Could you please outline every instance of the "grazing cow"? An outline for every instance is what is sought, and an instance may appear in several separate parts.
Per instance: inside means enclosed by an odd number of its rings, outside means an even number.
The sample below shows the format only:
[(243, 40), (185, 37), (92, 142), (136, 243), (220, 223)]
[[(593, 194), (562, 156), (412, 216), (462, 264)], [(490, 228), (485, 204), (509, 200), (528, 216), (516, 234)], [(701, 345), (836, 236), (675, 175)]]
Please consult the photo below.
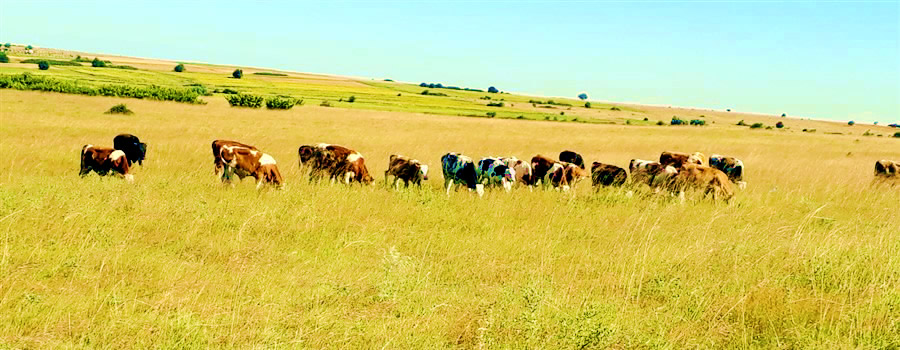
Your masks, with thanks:
[(270, 184), (280, 188), (283, 183), (283, 179), (278, 169), (274, 158), (269, 155), (258, 150), (235, 146), (229, 146), (225, 145), (220, 148), (220, 159), (223, 163), (222, 181), (227, 183), (231, 181), (232, 177), (236, 175), (241, 179), (248, 176), (255, 178), (257, 182), (257, 189), (261, 188), (264, 184)]
[(629, 169), (633, 183), (644, 183), (653, 188), (654, 188), (662, 184), (669, 178), (676, 174), (677, 174), (677, 169), (671, 165), (667, 166), (663, 166), (660, 162), (638, 159), (632, 159), (629, 165)]
[(515, 171), (516, 181), (530, 187), (533, 183), (532, 180), (533, 172), (531, 164), (523, 160), (518, 159), (515, 157), (501, 157), (500, 160), (502, 162), (508, 167)]
[(368, 185), (374, 182), (374, 178), (370, 174), (366, 166), (364, 157), (359, 152), (355, 152), (348, 155), (343, 163), (339, 164), (338, 168), (334, 169), (331, 175), (332, 179), (336, 179), (342, 177), (345, 184), (351, 184), (353, 181), (361, 184)]
[(874, 173), (876, 177), (876, 179), (880, 178), (887, 179), (900, 179), (900, 162), (893, 161), (889, 160), (880, 160), (875, 162), (875, 169)]
[(111, 172), (119, 176), (123, 176), (128, 182), (133, 182), (133, 176), (130, 172), (129, 162), (124, 151), (105, 147), (96, 147), (92, 145), (84, 145), (81, 152), (80, 170), (79, 175), (83, 177), (93, 171), (102, 176), (109, 175)]
[(488, 187), (497, 186), (502, 186), (508, 193), (511, 189), (516, 180), (516, 174), (514, 169), (507, 166), (504, 162), (497, 158), (483, 158), (477, 163), (476, 171), (478, 182)]
[(667, 182), (668, 189), (674, 193), (678, 193), (682, 203), (684, 200), (684, 193), (686, 189), (693, 188), (704, 191), (704, 197), (711, 194), (714, 200), (724, 199), (727, 203), (734, 195), (734, 191), (732, 187), (732, 183), (724, 172), (711, 167), (686, 163), (678, 171), (678, 173)]
[(659, 162), (664, 166), (672, 166), (677, 169), (683, 167), (681, 166), (688, 163), (692, 164), (703, 165), (703, 159), (705, 158), (702, 153), (698, 152), (691, 154), (676, 152), (664, 151), (660, 156)]
[(561, 164), (557, 161), (545, 156), (539, 155), (535, 155), (531, 160), (532, 171), (533, 171), (530, 185), (537, 185), (539, 181), (544, 186), (549, 184), (548, 174), (555, 168), (561, 167)]
[(627, 175), (626, 170), (618, 166), (597, 162), (593, 162), (591, 170), (592, 170), (592, 185), (596, 187), (603, 186), (621, 186), (627, 181)]
[(130, 134), (120, 134), (115, 137), (113, 141), (114, 147), (115, 149), (123, 151), (128, 159), (129, 165), (133, 165), (135, 162), (142, 166), (142, 162), (145, 158), (147, 149), (147, 144), (140, 141), (138, 137)]
[(309, 161), (311, 165), (310, 180), (316, 180), (327, 174), (332, 183), (339, 179), (346, 184), (357, 182), (363, 184), (371, 184), (374, 180), (366, 168), (364, 157), (358, 152), (343, 146), (321, 143), (316, 145), (312, 156)]
[(405, 186), (408, 187), (411, 181), (415, 185), (421, 186), (421, 181), (428, 180), (428, 166), (420, 163), (418, 160), (413, 159), (400, 155), (391, 155), (389, 159), (389, 167), (387, 171), (385, 171), (385, 183), (389, 182), (389, 177), (393, 176), (393, 186), (399, 187), (399, 181), (403, 180)]
[(574, 151), (564, 150), (559, 155), (559, 159), (560, 161), (574, 164), (578, 166), (582, 169), (585, 169), (585, 164), (582, 156)]
[(465, 185), (470, 191), (476, 191), (479, 196), (483, 196), (484, 192), (483, 185), (478, 182), (476, 167), (472, 159), (464, 155), (451, 152), (441, 157), (441, 162), (444, 180), (444, 187), (446, 187), (447, 195), (449, 196), (450, 191), (455, 184)]
[(216, 177), (219, 178), (224, 174), (224, 162), (221, 158), (221, 151), (223, 148), (227, 148), (231, 149), (236, 148), (244, 148), (250, 150), (254, 150), (259, 151), (256, 147), (238, 142), (234, 141), (226, 140), (214, 140), (212, 143), (212, 152), (214, 157), (215, 171)]
[(588, 173), (583, 169), (575, 164), (564, 162), (560, 162), (553, 166), (548, 175), (551, 184), (557, 189), (562, 189), (563, 193), (567, 191), (583, 179), (588, 177)]
[(743, 162), (739, 159), (732, 157), (723, 156), (716, 154), (709, 156), (709, 166), (717, 169), (725, 173), (731, 181), (737, 185), (741, 189), (746, 188), (746, 182), (743, 181)]
[(310, 162), (313, 158), (316, 152), (316, 146), (310, 145), (303, 145), (298, 148), (298, 155), (299, 167), (302, 169), (306, 163), (308, 166)]

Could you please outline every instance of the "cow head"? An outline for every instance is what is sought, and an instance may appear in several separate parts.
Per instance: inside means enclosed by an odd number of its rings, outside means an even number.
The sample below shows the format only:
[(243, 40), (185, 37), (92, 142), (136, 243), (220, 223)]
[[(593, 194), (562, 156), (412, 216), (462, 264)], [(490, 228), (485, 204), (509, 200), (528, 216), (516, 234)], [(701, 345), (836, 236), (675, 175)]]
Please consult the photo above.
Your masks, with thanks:
[(134, 182), (133, 175), (129, 173), (129, 166), (128, 162), (127, 157), (123, 151), (119, 150), (114, 150), (116, 151), (111, 152), (107, 161), (110, 162), (110, 169), (124, 176), (127, 182)]
[(298, 148), (298, 162), (300, 167), (302, 167), (304, 163), (308, 163), (313, 157), (315, 153), (315, 147), (308, 145), (303, 145)]
[(421, 164), (419, 168), (419, 175), (421, 176), (422, 180), (428, 180), (428, 172), (429, 168), (428, 165)]

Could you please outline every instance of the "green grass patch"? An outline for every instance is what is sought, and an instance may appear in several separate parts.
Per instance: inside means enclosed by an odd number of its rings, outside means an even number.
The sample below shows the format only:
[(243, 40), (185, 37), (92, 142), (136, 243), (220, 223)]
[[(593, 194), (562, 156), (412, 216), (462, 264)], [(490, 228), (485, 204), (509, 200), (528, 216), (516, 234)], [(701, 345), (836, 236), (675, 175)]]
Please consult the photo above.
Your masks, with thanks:
[(195, 90), (188, 89), (153, 86), (149, 87), (128, 85), (116, 85), (86, 86), (75, 82), (46, 77), (27, 74), (17, 75), (0, 75), (0, 88), (4, 88), (20, 90), (29, 90), (55, 92), (96, 96), (104, 96), (123, 97), (191, 103), (204, 103), (198, 98), (199, 94)]
[(28, 63), (37, 64), (43, 61), (47, 63), (52, 66), (75, 66), (84, 67), (81, 63), (70, 61), (55, 60), (45, 59), (27, 59), (20, 62), (23, 63)]

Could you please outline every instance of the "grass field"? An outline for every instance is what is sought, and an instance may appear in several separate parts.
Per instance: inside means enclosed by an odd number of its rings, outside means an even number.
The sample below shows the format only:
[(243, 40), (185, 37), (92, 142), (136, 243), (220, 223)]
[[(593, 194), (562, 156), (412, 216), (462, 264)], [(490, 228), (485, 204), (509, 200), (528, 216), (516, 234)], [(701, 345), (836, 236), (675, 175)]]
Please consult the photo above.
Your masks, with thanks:
[[(385, 109), (362, 104), (366, 90), (375, 98), (386, 89), (419, 90), (411, 85), (323, 77), (319, 86), (305, 76), (273, 84), (273, 91), (297, 84), (296, 91), (321, 89), (319, 96), (357, 96), (360, 102), (328, 108), (312, 103), (286, 111), (231, 108), (220, 96), (206, 97), (207, 105), (5, 90), (0, 95), (0, 347), (21, 348), (240, 348), (263, 347), (312, 348), (897, 348), (900, 343), (900, 190), (871, 182), (875, 159), (900, 159), (900, 139), (823, 134), (822, 130), (889, 130), (791, 119), (792, 130), (753, 130), (732, 125), (745, 116), (699, 110), (717, 123), (703, 127), (664, 127), (460, 117), (406, 94)], [(734, 155), (744, 160), (749, 186), (729, 205), (698, 200), (681, 203), (641, 191), (631, 199), (619, 188), (595, 192), (584, 182), (570, 195), (551, 191), (490, 191), (481, 200), (462, 190), (447, 197), (440, 190), (439, 157), (450, 150), (480, 156), (554, 154), (566, 148), (580, 151), (586, 158), (625, 166), (631, 158), (654, 159), (663, 149)], [(392, 191), (381, 186), (349, 187), (307, 183), (296, 165), (296, 147), (318, 141), (347, 145), (363, 153), (377, 181), (383, 180), (389, 154), (400, 153), (432, 165), (431, 181), (422, 189)], [(209, 143), (218, 138), (246, 141), (275, 156), (287, 182), (282, 190), (257, 191), (251, 181), (224, 188), (214, 178)], [(136, 168), (134, 185), (114, 178), (78, 177), (79, 152), (83, 144), (108, 145), (119, 132), (134, 133), (150, 145), (145, 166)], [(112, 81), (146, 73), (149, 82), (167, 74), (136, 62), (112, 61), (139, 67), (141, 71), (107, 70)], [(665, 107), (629, 106), (639, 114), (660, 118), (673, 113)], [(252, 75), (248, 69), (240, 83), (253, 85), (293, 78)], [(102, 113), (117, 103), (126, 103), (134, 116), (111, 116)], [(48, 74), (79, 74), (76, 67), (53, 67)], [(804, 123), (821, 130), (813, 134), (796, 131)], [(12, 66), (0, 66), (0, 74), (28, 68)], [(453, 99), (449, 111), (472, 102)], [(583, 111), (604, 120), (607, 111)]]

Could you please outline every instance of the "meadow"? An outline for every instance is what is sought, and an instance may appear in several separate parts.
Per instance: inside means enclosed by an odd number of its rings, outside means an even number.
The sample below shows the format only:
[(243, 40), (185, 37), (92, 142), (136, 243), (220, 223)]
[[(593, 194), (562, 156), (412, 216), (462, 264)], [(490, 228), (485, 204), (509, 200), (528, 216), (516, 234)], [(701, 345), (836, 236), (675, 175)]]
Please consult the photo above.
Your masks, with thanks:
[[(203, 97), (207, 105), (0, 89), (0, 347), (17, 348), (449, 348), (897, 348), (900, 342), (900, 188), (872, 182), (875, 159), (900, 159), (899, 139), (858, 136), (865, 127), (789, 119), (790, 130), (754, 130), (733, 125), (745, 115), (678, 109), (678, 114), (700, 113), (717, 122), (700, 128), (626, 124), (612, 110), (577, 110), (598, 123), (460, 117), (424, 101), (431, 96), (401, 96), (391, 108), (366, 107), (366, 91), (394, 97), (396, 89), (420, 90), (408, 84), (298, 75), (286, 77), (251, 75), (247, 69), (240, 84), (263, 85), (274, 79), (273, 93), (292, 86), (297, 91), (321, 91), (318, 98), (355, 95), (361, 102), (322, 107), (313, 102), (284, 111), (230, 107), (221, 96)], [(730, 205), (694, 198), (684, 204), (639, 188), (631, 198), (621, 188), (592, 190), (586, 180), (569, 193), (518, 188), (511, 193), (490, 190), (482, 199), (462, 190), (445, 196), (437, 164), (441, 155), (452, 150), (475, 157), (554, 155), (565, 148), (579, 151), (585, 158), (625, 166), (631, 158), (655, 159), (663, 149), (734, 155), (745, 161), (748, 185)], [(252, 180), (225, 187), (214, 178), (210, 142), (215, 139), (233, 139), (253, 144), (275, 157), (287, 182), (282, 190), (256, 191)], [(347, 145), (363, 153), (377, 183), (371, 187), (310, 184), (297, 166), (297, 146), (319, 142)], [(114, 178), (78, 177), (79, 153), (83, 144), (108, 145), (119, 132), (133, 133), (149, 144), (147, 160), (136, 171), (133, 185)], [(433, 167), (427, 186), (393, 191), (381, 183), (390, 153), (418, 158)], [(622, 105), (641, 117), (669, 118), (673, 108)], [(114, 70), (116, 75), (170, 75), (128, 60), (141, 71)], [(477, 103), (475, 96), (444, 99), (448, 111)], [(121, 102), (135, 115), (107, 115), (102, 112)], [(40, 71), (14, 64), (0, 67), (0, 74)], [(43, 74), (58, 74), (85, 68), (54, 66)], [(820, 129), (818, 133), (798, 132), (803, 123)], [(454, 97), (475, 93), (448, 90)], [(770, 122), (781, 118), (751, 116)], [(845, 135), (823, 134), (829, 128)]]

